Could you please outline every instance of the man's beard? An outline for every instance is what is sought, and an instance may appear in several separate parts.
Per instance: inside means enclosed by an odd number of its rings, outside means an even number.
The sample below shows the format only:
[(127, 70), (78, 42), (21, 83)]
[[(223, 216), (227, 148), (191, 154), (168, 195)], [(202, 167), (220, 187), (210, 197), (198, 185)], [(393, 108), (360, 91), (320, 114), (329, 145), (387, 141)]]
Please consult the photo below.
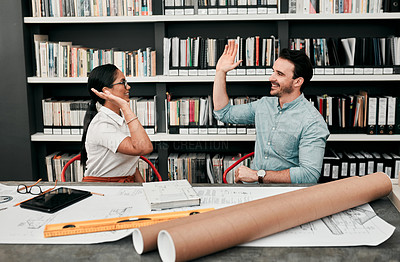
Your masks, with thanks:
[(293, 87), (289, 86), (282, 88), (281, 87), (279, 84), (277, 89), (271, 89), (270, 95), (271, 94), (273, 96), (280, 97), (285, 94), (289, 94), (293, 92)]

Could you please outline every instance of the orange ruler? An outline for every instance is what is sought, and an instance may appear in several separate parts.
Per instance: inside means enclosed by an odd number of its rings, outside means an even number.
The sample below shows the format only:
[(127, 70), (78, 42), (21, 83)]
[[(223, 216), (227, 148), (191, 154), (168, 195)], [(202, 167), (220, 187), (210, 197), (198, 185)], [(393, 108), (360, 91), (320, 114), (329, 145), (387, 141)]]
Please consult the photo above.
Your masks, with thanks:
[(214, 208), (210, 208), (204, 209), (183, 211), (163, 213), (144, 215), (123, 217), (104, 219), (82, 221), (76, 222), (53, 224), (49, 224), (45, 226), (44, 233), (45, 238), (61, 236), (99, 232), (126, 229), (136, 228), (150, 225), (178, 218), (214, 210)]

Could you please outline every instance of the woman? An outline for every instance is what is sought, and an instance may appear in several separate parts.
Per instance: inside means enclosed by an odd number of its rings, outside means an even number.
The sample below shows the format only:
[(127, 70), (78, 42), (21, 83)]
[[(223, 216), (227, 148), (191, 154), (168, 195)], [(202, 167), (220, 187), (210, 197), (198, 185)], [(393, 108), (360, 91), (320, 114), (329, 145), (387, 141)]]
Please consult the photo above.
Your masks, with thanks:
[[(143, 178), (137, 168), (137, 163), (140, 156), (152, 152), (153, 148), (152, 144), (147, 134), (143, 128), (137, 117), (132, 111), (129, 104), (129, 92), (130, 88), (124, 75), (115, 65), (107, 64), (94, 68), (91, 72), (88, 79), (88, 88), (91, 98), (90, 105), (86, 113), (84, 123), (84, 132), (82, 137), (81, 160), (86, 167), (84, 182), (144, 182)], [(97, 102), (103, 106), (97, 111), (96, 106)]]

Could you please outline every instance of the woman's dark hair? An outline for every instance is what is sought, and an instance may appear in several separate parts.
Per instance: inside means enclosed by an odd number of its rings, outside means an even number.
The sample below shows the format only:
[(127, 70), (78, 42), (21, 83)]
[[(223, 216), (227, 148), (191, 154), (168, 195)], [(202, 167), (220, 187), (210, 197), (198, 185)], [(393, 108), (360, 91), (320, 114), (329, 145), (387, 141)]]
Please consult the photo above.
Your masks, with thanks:
[(84, 123), (82, 139), (81, 144), (81, 162), (85, 168), (86, 164), (87, 158), (87, 152), (85, 146), (86, 137), (88, 128), (90, 123), (94, 117), (97, 113), (96, 104), (98, 102), (104, 106), (105, 100), (100, 98), (94, 93), (90, 90), (93, 88), (100, 92), (102, 92), (103, 87), (109, 87), (115, 80), (117, 73), (118, 68), (112, 64), (105, 64), (97, 67), (93, 69), (89, 75), (88, 80), (87, 88), (91, 98), (90, 104), (86, 112), (84, 119)]
[(279, 57), (290, 61), (294, 64), (295, 69), (294, 70), (294, 74), (293, 79), (295, 79), (299, 77), (303, 77), (304, 81), (300, 90), (302, 92), (304, 89), (309, 83), (313, 75), (313, 69), (312, 64), (309, 58), (305, 53), (304, 51), (294, 50), (290, 50), (286, 48), (281, 50)]

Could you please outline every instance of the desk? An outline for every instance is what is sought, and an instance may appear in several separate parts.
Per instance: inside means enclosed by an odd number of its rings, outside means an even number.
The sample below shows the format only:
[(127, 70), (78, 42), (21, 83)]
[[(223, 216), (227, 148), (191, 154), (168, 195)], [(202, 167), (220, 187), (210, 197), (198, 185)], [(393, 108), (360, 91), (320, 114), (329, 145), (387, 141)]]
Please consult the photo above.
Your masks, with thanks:
[[(273, 247), (275, 248), (234, 247), (199, 259), (196, 261), (364, 261), (400, 261), (400, 215), (387, 197), (370, 203), (377, 215), (397, 228), (394, 233), (388, 240), (376, 247), (361, 246), (359, 247), (350, 247), (291, 248)], [(0, 245), (0, 261), (55, 261), (59, 262), (66, 261), (70, 262), (77, 261), (161, 261), (157, 250), (143, 255), (139, 255), (134, 251), (131, 237), (126, 237), (118, 241), (107, 243), (88, 245), (18, 245), (4, 244)], [(126, 184), (110, 183), (104, 184), (88, 183), (87, 185), (105, 185), (132, 186)], [(22, 182), (0, 182), (6, 185), (16, 185)], [(251, 186), (290, 186), (288, 185), (248, 185)], [(59, 183), (65, 186), (78, 184), (72, 183)], [(197, 183), (195, 186), (213, 186), (209, 184), (202, 185)], [(218, 184), (218, 186), (237, 186), (235, 185), (222, 185)]]

